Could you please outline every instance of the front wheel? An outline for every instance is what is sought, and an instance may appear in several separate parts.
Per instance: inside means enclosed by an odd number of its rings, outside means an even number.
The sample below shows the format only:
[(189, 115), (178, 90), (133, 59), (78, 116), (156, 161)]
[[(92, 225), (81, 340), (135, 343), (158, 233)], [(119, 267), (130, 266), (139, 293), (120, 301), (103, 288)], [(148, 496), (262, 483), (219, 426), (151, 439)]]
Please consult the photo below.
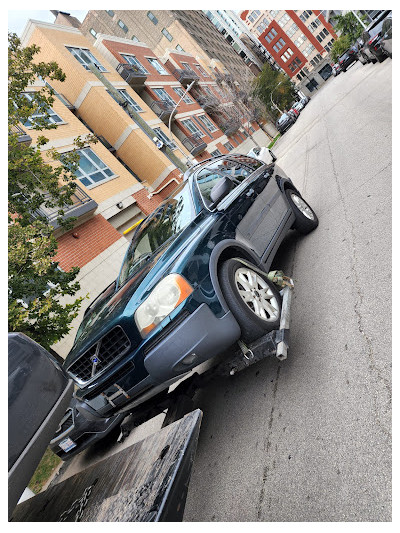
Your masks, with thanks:
[(301, 196), (291, 189), (287, 189), (285, 193), (293, 212), (295, 216), (295, 220), (293, 227), (298, 231), (303, 234), (308, 234), (318, 226), (319, 222), (317, 216), (313, 210)]
[(237, 259), (229, 259), (223, 263), (219, 273), (219, 278), (222, 291), (229, 308), (236, 319), (241, 329), (241, 338), (246, 342), (251, 342), (271, 331), (279, 328), (281, 311), (281, 297), (274, 285), (268, 280), (266, 274), (261, 274)]

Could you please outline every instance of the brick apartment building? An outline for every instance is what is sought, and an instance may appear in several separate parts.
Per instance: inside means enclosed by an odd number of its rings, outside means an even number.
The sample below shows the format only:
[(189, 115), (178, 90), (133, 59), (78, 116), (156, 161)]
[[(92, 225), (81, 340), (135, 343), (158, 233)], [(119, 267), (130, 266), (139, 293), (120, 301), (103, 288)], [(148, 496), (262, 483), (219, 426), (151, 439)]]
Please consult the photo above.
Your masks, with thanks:
[(333, 43), (337, 37), (331, 25), (325, 19), (321, 10), (245, 10), (240, 13), (240, 17), (254, 35), (267, 50), (277, 64), (296, 84), (296, 88), (308, 95), (321, 86), (331, 74), (330, 59), (329, 52)]

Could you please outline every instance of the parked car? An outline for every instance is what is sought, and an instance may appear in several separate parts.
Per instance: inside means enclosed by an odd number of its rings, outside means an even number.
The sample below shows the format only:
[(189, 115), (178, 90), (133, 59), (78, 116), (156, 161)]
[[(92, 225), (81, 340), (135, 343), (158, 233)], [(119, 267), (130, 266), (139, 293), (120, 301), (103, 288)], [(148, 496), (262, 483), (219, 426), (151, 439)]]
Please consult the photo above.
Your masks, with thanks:
[(381, 33), (382, 37), (380, 45), (382, 50), (388, 57), (392, 58), (392, 15), (390, 14), (384, 21), (382, 27)]
[(341, 70), (339, 63), (335, 63), (332, 67), (332, 73), (334, 76), (338, 76), (336, 75), (340, 74)]
[(296, 102), (292, 107), (293, 109), (298, 111), (300, 113), (304, 108), (304, 104), (300, 101)]
[(266, 164), (270, 164), (276, 161), (278, 159), (275, 155), (269, 148), (265, 147), (254, 147), (249, 151), (247, 155), (250, 157), (253, 157), (260, 160), (261, 161)]
[[(362, 33), (361, 38), (362, 42), (359, 54), (364, 58), (365, 62), (369, 62), (376, 63), (377, 61), (382, 62), (388, 55), (381, 46), (381, 42), (384, 34), (382, 31), (385, 20), (390, 17), (391, 20), (391, 13), (387, 14), (386, 11), (386, 16), (375, 21)], [(385, 27), (391, 26), (391, 22), (387, 22)]]
[(62, 369), (56, 358), (41, 346), (22, 333), (9, 333), (8, 339), (8, 511), (10, 516), (34, 473), (71, 399), (73, 391), (73, 382)]
[(309, 97), (302, 97), (304, 98), (300, 98), (302, 99), (300, 100), (303, 105), (305, 106), (309, 103), (310, 99)]
[(296, 120), (297, 119), (287, 113), (283, 113), (276, 122), (275, 126), (276, 126), (277, 130), (282, 134), (289, 128), (293, 125)]
[(196, 165), (186, 172), (183, 183), (150, 215), (137, 228), (122, 264), (118, 278), (86, 312), (64, 366), (77, 385), (75, 396), (83, 409), (93, 416), (110, 417), (124, 410), (136, 410), (201, 364), (227, 349), (240, 339), (248, 343), (279, 327), (281, 308), (281, 296), (266, 274), (281, 242), (292, 227), (305, 234), (318, 227), (318, 218), (291, 181), (277, 165), (266, 165), (256, 159), (243, 155), (232, 154), (213, 158)]
[(358, 60), (358, 58), (357, 51), (355, 46), (352, 46), (342, 54), (339, 58), (338, 62), (340, 67), (340, 71), (346, 72), (347, 68), (352, 64)]
[(298, 121), (297, 120), (299, 116), (299, 112), (297, 111), (292, 108), (287, 111), (287, 114), (292, 117), (294, 121)]

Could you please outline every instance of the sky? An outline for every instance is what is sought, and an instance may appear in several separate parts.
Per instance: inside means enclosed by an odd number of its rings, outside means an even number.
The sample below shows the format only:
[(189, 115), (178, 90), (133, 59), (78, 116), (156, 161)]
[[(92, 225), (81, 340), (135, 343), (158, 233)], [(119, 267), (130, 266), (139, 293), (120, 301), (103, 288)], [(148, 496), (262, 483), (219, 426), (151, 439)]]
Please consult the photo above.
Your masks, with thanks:
[[(55, 18), (50, 10), (8, 10), (8, 30), (21, 36), (28, 20), (31, 19), (52, 23), (54, 22)], [(86, 15), (87, 10), (74, 10), (60, 9), (69, 13), (82, 22)]]

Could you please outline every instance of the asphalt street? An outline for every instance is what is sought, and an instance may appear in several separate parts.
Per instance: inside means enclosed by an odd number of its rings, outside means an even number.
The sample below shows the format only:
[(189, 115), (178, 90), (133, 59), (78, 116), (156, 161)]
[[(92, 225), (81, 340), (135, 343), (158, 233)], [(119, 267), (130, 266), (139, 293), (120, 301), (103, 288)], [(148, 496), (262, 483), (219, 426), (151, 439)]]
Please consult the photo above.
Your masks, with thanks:
[[(320, 225), (313, 233), (302, 237), (293, 230), (285, 239), (274, 261), (274, 267), (282, 269), (296, 281), (292, 303), (290, 349), (287, 361), (269, 358), (230, 378), (216, 378), (205, 388), (196, 393), (195, 403), (204, 413), (198, 446), (188, 493), (184, 521), (199, 522), (243, 521), (288, 522), (391, 521), (391, 99), (392, 61), (388, 59), (381, 64), (363, 66), (357, 63), (317, 91), (292, 128), (286, 132), (274, 147), (280, 165), (318, 214)], [(115, 444), (115, 436), (105, 439), (67, 463), (57, 482), (157, 430), (164, 419), (160, 416), (133, 431), (123, 444)]]
[(268, 521), (287, 522), (348, 521), (391, 521), (391, 88), (391, 59), (379, 64), (355, 65), (329, 82), (315, 94), (293, 127), (284, 134), (274, 148), (279, 164), (317, 212), (321, 225), (306, 237), (289, 234), (274, 263), (295, 279), (295, 289), (292, 308), (290, 353), (287, 360), (268, 359), (228, 379), (218, 379), (196, 396), (196, 404), (204, 413), (198, 449), (190, 484), (184, 521)]

